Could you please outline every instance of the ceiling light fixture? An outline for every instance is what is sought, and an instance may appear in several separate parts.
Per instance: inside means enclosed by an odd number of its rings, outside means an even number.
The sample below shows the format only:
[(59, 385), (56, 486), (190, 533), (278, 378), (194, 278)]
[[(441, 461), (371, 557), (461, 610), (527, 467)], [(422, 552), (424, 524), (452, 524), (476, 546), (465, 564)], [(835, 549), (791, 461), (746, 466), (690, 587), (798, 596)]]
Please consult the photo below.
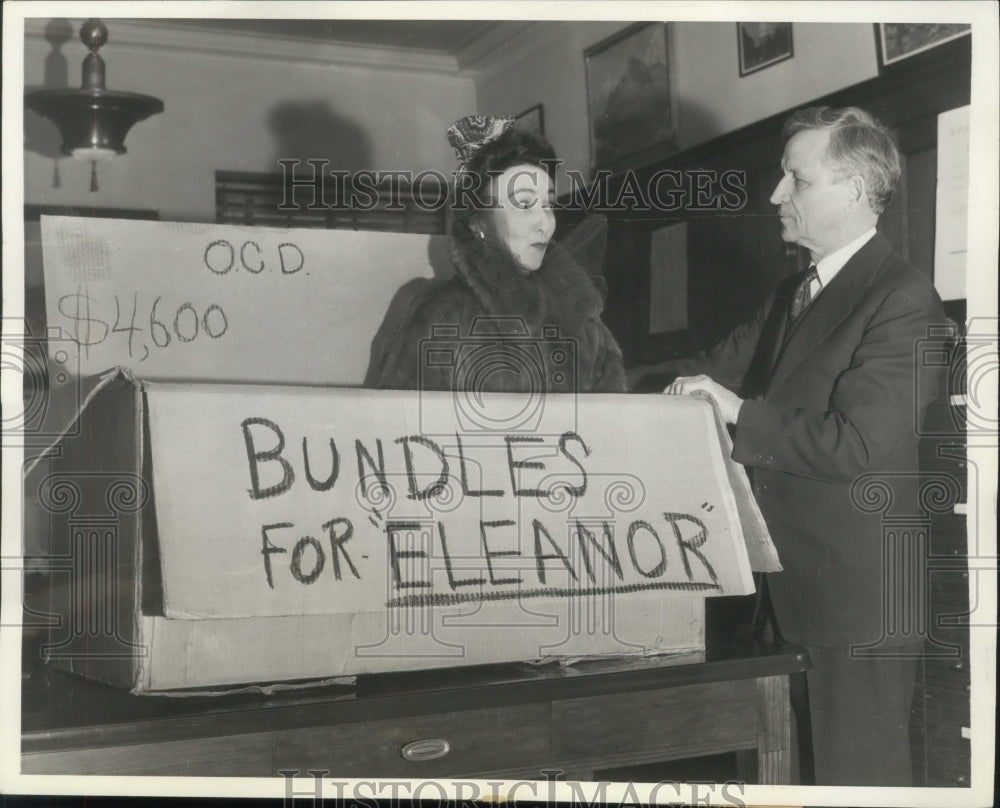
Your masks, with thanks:
[(80, 26), (80, 39), (91, 52), (83, 59), (80, 90), (65, 89), (32, 91), (25, 95), (25, 103), (28, 108), (55, 123), (62, 137), (61, 152), (92, 163), (90, 191), (97, 191), (97, 163), (126, 152), (124, 141), (132, 125), (164, 110), (161, 99), (137, 93), (110, 91), (105, 88), (106, 71), (105, 62), (96, 52), (108, 41), (108, 29), (99, 19), (89, 19)]

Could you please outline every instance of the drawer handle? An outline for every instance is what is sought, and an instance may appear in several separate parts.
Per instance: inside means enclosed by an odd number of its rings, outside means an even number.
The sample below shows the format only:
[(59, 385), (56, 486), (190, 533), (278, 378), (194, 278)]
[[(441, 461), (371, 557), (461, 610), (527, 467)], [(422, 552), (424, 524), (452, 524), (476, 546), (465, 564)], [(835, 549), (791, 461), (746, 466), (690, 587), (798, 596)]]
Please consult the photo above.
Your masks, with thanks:
[(445, 739), (430, 738), (412, 741), (404, 745), (401, 749), (401, 754), (404, 759), (414, 762), (436, 760), (444, 757), (450, 752), (451, 746), (449, 741)]

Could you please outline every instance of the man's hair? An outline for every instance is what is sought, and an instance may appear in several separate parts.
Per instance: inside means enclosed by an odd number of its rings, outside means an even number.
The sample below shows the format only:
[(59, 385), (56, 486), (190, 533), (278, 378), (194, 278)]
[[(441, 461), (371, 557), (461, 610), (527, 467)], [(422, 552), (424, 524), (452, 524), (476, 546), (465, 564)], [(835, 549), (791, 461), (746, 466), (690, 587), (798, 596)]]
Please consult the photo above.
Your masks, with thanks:
[(844, 175), (860, 175), (865, 181), (869, 205), (876, 214), (882, 214), (898, 182), (901, 171), (899, 150), (893, 133), (866, 111), (857, 107), (835, 108), (820, 106), (798, 110), (783, 123), (782, 134), (786, 142), (797, 133), (806, 130), (830, 130), (830, 136), (826, 158), (837, 173)]

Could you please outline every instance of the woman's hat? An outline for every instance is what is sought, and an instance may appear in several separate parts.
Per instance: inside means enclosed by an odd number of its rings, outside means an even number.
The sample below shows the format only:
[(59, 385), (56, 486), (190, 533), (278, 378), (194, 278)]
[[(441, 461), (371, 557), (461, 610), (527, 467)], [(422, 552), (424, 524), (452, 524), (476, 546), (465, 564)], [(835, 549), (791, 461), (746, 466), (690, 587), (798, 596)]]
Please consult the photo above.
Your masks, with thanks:
[(449, 143), (454, 147), (462, 169), (483, 146), (495, 140), (514, 126), (515, 122), (513, 118), (506, 116), (473, 115), (464, 117), (455, 122), (446, 132)]

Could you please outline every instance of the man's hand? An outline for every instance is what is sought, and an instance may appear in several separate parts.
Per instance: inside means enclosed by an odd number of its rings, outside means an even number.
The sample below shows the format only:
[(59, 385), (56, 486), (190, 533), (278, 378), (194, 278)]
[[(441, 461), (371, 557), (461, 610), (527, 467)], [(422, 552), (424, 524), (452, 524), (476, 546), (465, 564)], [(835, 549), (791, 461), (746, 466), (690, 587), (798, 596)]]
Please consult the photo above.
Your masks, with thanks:
[(709, 399), (715, 403), (724, 421), (729, 424), (736, 424), (743, 400), (704, 374), (695, 376), (679, 377), (664, 390), (665, 395), (693, 395)]

